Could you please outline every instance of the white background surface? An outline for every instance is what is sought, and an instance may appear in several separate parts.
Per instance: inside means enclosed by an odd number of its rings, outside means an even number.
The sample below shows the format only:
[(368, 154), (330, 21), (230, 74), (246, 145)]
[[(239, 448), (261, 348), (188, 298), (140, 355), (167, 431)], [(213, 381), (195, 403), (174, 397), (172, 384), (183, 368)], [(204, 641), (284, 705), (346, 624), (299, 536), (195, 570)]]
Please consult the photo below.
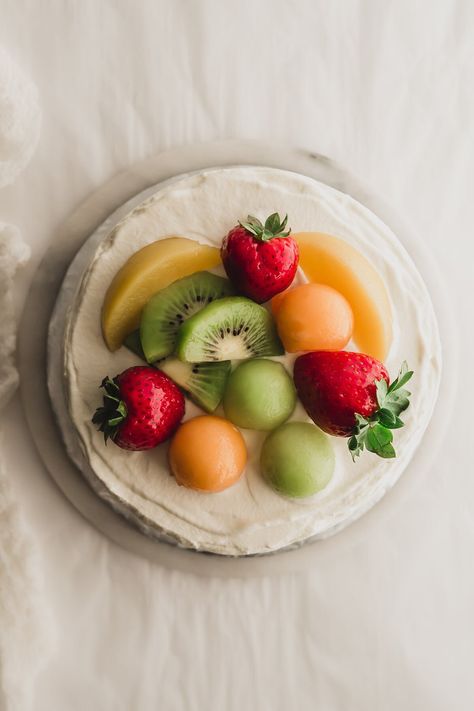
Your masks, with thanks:
[(41, 553), (47, 594), (53, 606), (57, 645), (37, 685), (35, 711), (251, 710), (468, 711), (473, 703), (474, 483), (470, 443), (471, 360), (474, 354), (471, 316), (474, 246), (471, 209), (474, 160), (474, 2), (391, 1), (353, 2), (198, 0), (80, 2), (0, 0), (0, 40), (38, 84), (43, 108), (43, 133), (35, 158), (14, 186), (0, 191), (0, 218), (19, 224), (35, 255), (17, 283), (19, 311), (36, 266), (57, 226), (84, 197), (125, 166), (176, 144), (227, 137), (282, 141), (327, 154), (342, 162), (390, 201), (410, 220), (440, 265), (459, 340), (461, 385), (435, 467), (419, 476), (419, 485), (396, 507), (385, 501), (386, 517), (369, 538), (358, 539), (304, 574), (249, 580), (211, 580), (165, 570), (124, 553), (91, 528), (63, 498), (38, 463), (16, 400), (5, 420), (6, 438), (3, 454), (35, 531)]

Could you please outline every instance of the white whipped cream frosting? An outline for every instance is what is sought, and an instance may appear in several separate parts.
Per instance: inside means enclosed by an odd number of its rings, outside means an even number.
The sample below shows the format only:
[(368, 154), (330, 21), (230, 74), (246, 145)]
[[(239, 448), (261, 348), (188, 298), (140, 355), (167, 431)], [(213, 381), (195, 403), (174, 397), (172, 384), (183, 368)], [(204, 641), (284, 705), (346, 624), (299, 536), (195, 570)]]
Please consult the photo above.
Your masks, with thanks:
[[(412, 260), (388, 227), (366, 208), (347, 195), (307, 177), (286, 171), (260, 167), (239, 167), (203, 171), (164, 187), (136, 208), (103, 240), (83, 278), (70, 312), (65, 345), (65, 373), (70, 412), (84, 457), (96, 477), (96, 489), (113, 505), (149, 533), (166, 536), (187, 547), (229, 555), (266, 553), (333, 533), (367, 511), (399, 478), (420, 442), (430, 418), (437, 396), (440, 376), (441, 354), (437, 325), (427, 290)], [(219, 494), (203, 494), (178, 486), (168, 470), (166, 444), (147, 452), (129, 453), (105, 442), (90, 420), (101, 399), (100, 382), (107, 373), (112, 377), (138, 361), (125, 347), (111, 354), (103, 342), (100, 325), (100, 313), (106, 289), (116, 272), (134, 252), (153, 241), (176, 234), (218, 247), (224, 235), (247, 213), (263, 218), (275, 211), (288, 214), (293, 232), (320, 231), (340, 237), (364, 253), (383, 277), (392, 303), (394, 338), (386, 365), (393, 379), (403, 359), (416, 372), (411, 382), (412, 403), (404, 418), (407, 426), (395, 432), (396, 460), (384, 460), (366, 452), (353, 464), (344, 439), (330, 438), (336, 454), (335, 472), (329, 486), (310, 499), (290, 500), (272, 492), (259, 473), (259, 453), (265, 433), (242, 430), (248, 449), (248, 465), (239, 483)], [(203, 412), (186, 400), (186, 419)], [(299, 403), (291, 419), (309, 421)], [(291, 373), (292, 356), (281, 357)], [(305, 280), (301, 272), (296, 279)]]

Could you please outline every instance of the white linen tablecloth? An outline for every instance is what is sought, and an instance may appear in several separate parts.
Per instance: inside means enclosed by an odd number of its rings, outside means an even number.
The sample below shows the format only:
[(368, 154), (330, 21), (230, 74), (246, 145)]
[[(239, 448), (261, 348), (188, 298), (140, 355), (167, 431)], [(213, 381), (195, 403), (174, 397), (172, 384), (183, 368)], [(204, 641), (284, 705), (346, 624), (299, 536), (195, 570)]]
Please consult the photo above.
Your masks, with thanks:
[(20, 312), (30, 281), (56, 227), (80, 201), (120, 169), (173, 145), (229, 137), (281, 141), (331, 155), (377, 189), (411, 222), (440, 265), (445, 280), (438, 285), (452, 305), (452, 318), (460, 341), (459, 392), (435, 466), (404, 504), (393, 509), (373, 538), (360, 540), (306, 573), (259, 579), (211, 580), (162, 569), (118, 549), (86, 523), (58, 491), (42, 467), (28, 435), (17, 396), (3, 420), (2, 458), (36, 537), (58, 642), (35, 687), (34, 711), (232, 711), (236, 710), (409, 711), (469, 711), (473, 708), (474, 602), (474, 476), (470, 450), (473, 346), (472, 295), (474, 248), (471, 211), (474, 164), (474, 2), (311, 0), (103, 0), (0, 0), (0, 41), (37, 84), (43, 112), (42, 136), (32, 163), (13, 186), (0, 190), (0, 220), (19, 225), (33, 255), (17, 282), (17, 308)]

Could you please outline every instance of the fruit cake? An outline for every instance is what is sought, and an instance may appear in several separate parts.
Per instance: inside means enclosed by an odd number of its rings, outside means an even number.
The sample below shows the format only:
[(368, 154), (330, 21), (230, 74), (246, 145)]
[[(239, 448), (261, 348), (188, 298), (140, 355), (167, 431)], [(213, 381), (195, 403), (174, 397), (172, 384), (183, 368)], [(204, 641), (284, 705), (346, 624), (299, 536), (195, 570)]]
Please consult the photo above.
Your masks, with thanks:
[(388, 227), (371, 212), (348, 195), (303, 175), (271, 168), (246, 166), (205, 170), (166, 184), (127, 215), (100, 243), (71, 304), (64, 341), (64, 374), (69, 414), (59, 422), (68, 452), (96, 492), (147, 534), (196, 550), (238, 556), (273, 552), (330, 535), (363, 514), (398, 480), (420, 443), (436, 402), (441, 363), (437, 325), (427, 290), (409, 255)]

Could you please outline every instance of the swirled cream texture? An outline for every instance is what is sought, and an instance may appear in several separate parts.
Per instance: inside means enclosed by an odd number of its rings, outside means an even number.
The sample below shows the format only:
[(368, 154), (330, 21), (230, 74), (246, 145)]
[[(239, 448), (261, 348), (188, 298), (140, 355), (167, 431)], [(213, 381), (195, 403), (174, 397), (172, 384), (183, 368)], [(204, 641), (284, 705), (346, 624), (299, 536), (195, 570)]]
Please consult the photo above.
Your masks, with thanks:
[[(70, 414), (84, 455), (108, 501), (148, 531), (160, 536), (161, 532), (187, 547), (229, 555), (242, 555), (271, 552), (316, 537), (324, 537), (352, 521), (373, 505), (399, 478), (419, 444), (431, 416), (439, 385), (441, 358), (437, 325), (427, 290), (409, 255), (386, 225), (351, 197), (312, 179), (290, 172), (256, 166), (203, 171), (164, 187), (130, 213), (100, 244), (72, 305), (65, 345), (65, 366)], [(219, 246), (224, 235), (240, 219), (250, 213), (262, 218), (275, 211), (288, 215), (293, 231), (322, 231), (341, 237), (365, 254), (383, 277), (393, 306), (394, 338), (386, 365), (393, 378), (405, 358), (414, 371), (412, 404), (406, 415), (406, 426), (396, 433), (397, 459), (383, 460), (366, 452), (354, 465), (344, 439), (332, 438), (336, 459), (335, 473), (328, 487), (310, 499), (296, 502), (277, 495), (261, 479), (258, 462), (264, 434), (243, 430), (248, 449), (248, 465), (240, 482), (220, 494), (202, 494), (178, 486), (168, 470), (166, 444), (148, 452), (130, 453), (109, 444), (106, 448), (101, 434), (92, 426), (91, 417), (101, 398), (98, 385), (106, 374), (113, 376), (138, 361), (126, 348), (110, 354), (103, 341), (100, 328), (100, 313), (105, 291), (115, 273), (137, 249), (171, 234), (185, 236), (206, 244)], [(187, 419), (200, 411), (187, 400), (186, 415)], [(300, 404), (291, 419), (308, 420)], [(291, 356), (282, 358), (291, 372)]]

